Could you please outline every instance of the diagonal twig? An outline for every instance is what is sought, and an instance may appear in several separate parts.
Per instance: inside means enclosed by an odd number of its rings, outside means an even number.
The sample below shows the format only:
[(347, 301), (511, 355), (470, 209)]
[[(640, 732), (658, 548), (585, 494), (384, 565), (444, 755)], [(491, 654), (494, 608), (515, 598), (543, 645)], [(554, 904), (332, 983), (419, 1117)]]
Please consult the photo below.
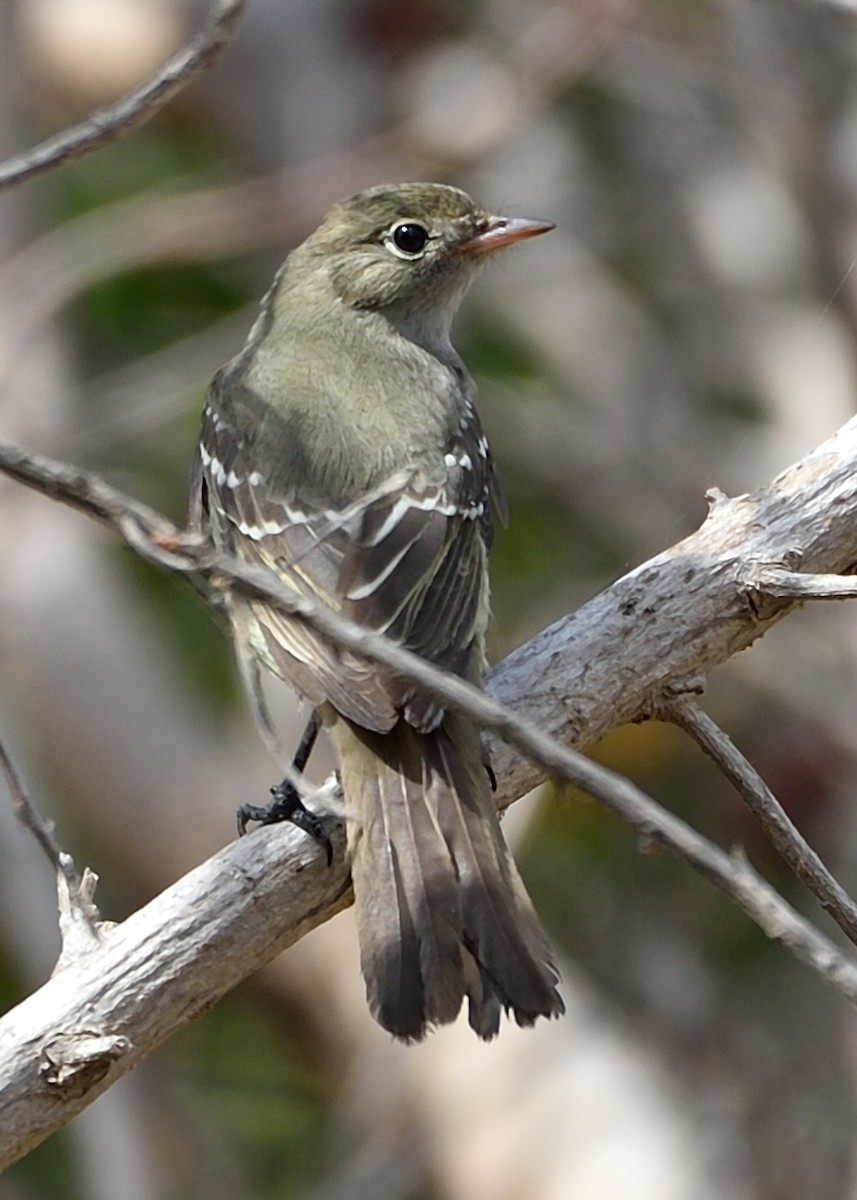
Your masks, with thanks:
[(66, 853), (54, 837), (54, 832), (48, 821), (43, 818), (32, 801), (5, 745), (0, 737), (0, 772), (4, 775), (14, 810), (14, 814), (23, 825), (34, 837), (56, 870), (61, 871), (70, 887), (79, 887), (80, 877), (71, 855)]
[(781, 856), (808, 887), (850, 940), (857, 945), (857, 905), (832, 875), (829, 870), (792, 822), (776, 798), (753, 767), (716, 723), (693, 701), (675, 701), (658, 708), (658, 715), (686, 731), (733, 785), (758, 820)]
[(54, 867), (56, 873), (59, 907), (59, 921), (62, 938), (62, 950), (54, 972), (63, 968), (100, 944), (102, 933), (108, 926), (102, 922), (93, 898), (99, 877), (87, 868), (80, 874), (71, 855), (62, 849), (54, 835), (50, 823), (42, 817), (32, 802), (23, 781), (1, 739), (0, 740), (0, 770), (6, 781), (16, 816), (22, 825), (30, 831)]
[(220, 54), (232, 38), (247, 0), (217, 0), (202, 30), (164, 64), (144, 83), (115, 102), (55, 136), (0, 164), (0, 189), (39, 175), (75, 159), (129, 132), (145, 122), (162, 108), (202, 70), (209, 66)]
[(70, 888), (80, 886), (80, 877), (70, 855), (63, 851), (55, 837), (49, 823), (38, 813), (29, 796), (23, 781), (8, 752), (2, 739), (0, 739), (0, 771), (5, 778), (16, 816), (21, 824), (30, 831), (56, 870), (65, 876)]

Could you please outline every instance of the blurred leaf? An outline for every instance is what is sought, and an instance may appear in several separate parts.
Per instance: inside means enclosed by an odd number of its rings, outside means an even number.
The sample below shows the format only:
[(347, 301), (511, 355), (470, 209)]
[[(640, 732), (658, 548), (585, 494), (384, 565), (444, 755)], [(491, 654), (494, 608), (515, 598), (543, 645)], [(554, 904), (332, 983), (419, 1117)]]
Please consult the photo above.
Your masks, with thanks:
[(225, 177), (224, 163), (229, 161), (223, 143), (211, 125), (187, 125), (164, 112), (153, 122), (135, 131), (132, 137), (115, 141), (101, 148), (97, 154), (84, 156), (49, 176), (45, 190), (46, 204), (55, 223), (122, 199), (137, 196), (156, 187), (166, 190), (183, 190), (192, 179), (195, 188)]
[(757, 426), (769, 419), (761, 398), (748, 390), (742, 390), (737, 387), (725, 388), (712, 387), (707, 394), (707, 405), (710, 414), (719, 419), (727, 426), (731, 437), (737, 436), (734, 425)]
[(77, 325), (78, 341), (84, 369), (103, 371), (159, 349), (205, 328), (246, 301), (244, 267), (221, 264), (177, 264), (154, 267), (114, 277), (88, 290), (71, 305), (71, 314)]
[(468, 320), (457, 340), (460, 345), (462, 357), (473, 374), (513, 381), (523, 381), (547, 378), (546, 367), (532, 346), (506, 325), (499, 326), (497, 316), (493, 315), (491, 321), (474, 316)]
[(182, 1035), (190, 1079), (200, 1104), (220, 1133), (233, 1147), (259, 1198), (270, 1196), (282, 1200), (304, 1196), (308, 1187), (330, 1173), (331, 1159), (329, 1117), (331, 1098), (326, 1081), (306, 1053), (298, 1030), (291, 1037), (284, 1023), (259, 1004), (250, 1004), (240, 992), (227, 997)]

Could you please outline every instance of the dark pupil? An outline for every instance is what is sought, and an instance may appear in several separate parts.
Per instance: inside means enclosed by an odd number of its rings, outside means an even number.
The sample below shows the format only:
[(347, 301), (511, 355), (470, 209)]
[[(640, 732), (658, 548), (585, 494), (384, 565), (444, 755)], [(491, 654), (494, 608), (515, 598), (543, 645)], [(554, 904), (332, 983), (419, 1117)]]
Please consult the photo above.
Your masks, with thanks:
[(393, 232), (393, 240), (397, 248), (404, 253), (411, 254), (419, 253), (424, 247), (428, 239), (427, 231), (421, 225), (414, 223), (404, 223), (396, 226)]

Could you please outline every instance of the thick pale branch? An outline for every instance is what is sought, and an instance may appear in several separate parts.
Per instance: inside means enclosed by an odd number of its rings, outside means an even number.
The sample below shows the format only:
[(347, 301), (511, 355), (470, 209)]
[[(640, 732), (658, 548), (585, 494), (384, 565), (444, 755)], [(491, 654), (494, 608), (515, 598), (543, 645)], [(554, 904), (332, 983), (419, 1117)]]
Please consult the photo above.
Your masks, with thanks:
[[(508, 747), (496, 754), (504, 804), (549, 774), (577, 783), (630, 823), (642, 838), (667, 846), (732, 895), (750, 916), (853, 1001), (857, 999), (857, 970), (836, 947), (796, 914), (738, 855), (728, 855), (658, 806), (627, 781), (581, 758), (568, 745), (589, 743), (616, 724), (645, 717), (662, 697), (681, 693), (718, 663), (749, 644), (787, 611), (790, 602), (770, 599), (759, 590), (757, 564), (800, 562), (815, 572), (840, 572), (857, 562), (857, 422), (851, 422), (824, 446), (753, 495), (715, 503), (703, 529), (622, 579), (577, 612), (543, 632), (494, 670), (488, 687), (500, 701), (510, 699), (517, 712), (333, 614), (289, 593), (279, 582), (234, 560), (212, 557), (211, 549), (96, 478), (0, 442), (0, 469), (115, 528), (137, 552), (171, 569), (201, 574), (219, 586), (259, 595), (301, 616), (325, 634), (411, 678), (488, 727), (532, 759), (528, 765)], [(341, 855), (341, 829), (333, 839), (339, 853), (330, 871), (318, 861), (317, 848), (290, 830), (274, 828), (232, 845), (107, 935), (102, 948), (61, 973), (0, 1023), (0, 1142), (0, 1162), (10, 1161), (66, 1120), (160, 1041), (243, 977), (348, 902), (348, 881)]]
[[(326, 867), (316, 845), (293, 829), (281, 826), (259, 831), (224, 849), (122, 924), (100, 935), (98, 947), (60, 972), (0, 1022), (0, 1168), (13, 1161), (75, 1115), (156, 1046), (262, 964), (351, 901), (342, 827), (333, 830), (334, 866)], [(624, 778), (588, 763), (594, 793), (644, 838), (672, 849), (734, 898), (771, 938), (779, 940), (853, 1002), (857, 1002), (857, 967), (781, 899), (738, 855), (728, 855), (658, 806)], [(578, 756), (522, 723), (518, 734), (543, 760), (545, 768), (558, 776), (579, 775)]]
[[(562, 618), (509, 655), (488, 679), (490, 693), (565, 743), (581, 747), (592, 745), (613, 728), (649, 714), (653, 702), (691, 690), (720, 664), (747, 647), (805, 598), (796, 587), (795, 563), (809, 574), (847, 575), (857, 563), (857, 417), (811, 453), (753, 493), (731, 499), (716, 496), (707, 519), (697, 532), (630, 572), (568, 617)], [(498, 747), (495, 767), (513, 796), (536, 785), (541, 776), (537, 767)], [(789, 590), (767, 591), (767, 581), (786, 574)]]
[(262, 964), (350, 901), (350, 882), (344, 860), (343, 830), (332, 830), (336, 856), (333, 867), (327, 868), (315, 844), (281, 825), (255, 833), (227, 847), (104, 936), (99, 948), (61, 971), (0, 1021), (0, 1171), (74, 1116), (142, 1057)]

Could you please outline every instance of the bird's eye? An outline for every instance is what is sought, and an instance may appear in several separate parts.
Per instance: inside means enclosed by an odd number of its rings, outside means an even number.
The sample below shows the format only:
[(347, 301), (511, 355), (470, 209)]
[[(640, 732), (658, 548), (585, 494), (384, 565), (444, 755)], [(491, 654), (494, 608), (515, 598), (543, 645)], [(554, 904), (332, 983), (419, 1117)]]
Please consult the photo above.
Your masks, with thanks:
[(429, 234), (423, 226), (414, 222), (402, 222), (393, 227), (390, 237), (393, 245), (400, 254), (407, 257), (417, 257), (422, 253), (429, 239)]

